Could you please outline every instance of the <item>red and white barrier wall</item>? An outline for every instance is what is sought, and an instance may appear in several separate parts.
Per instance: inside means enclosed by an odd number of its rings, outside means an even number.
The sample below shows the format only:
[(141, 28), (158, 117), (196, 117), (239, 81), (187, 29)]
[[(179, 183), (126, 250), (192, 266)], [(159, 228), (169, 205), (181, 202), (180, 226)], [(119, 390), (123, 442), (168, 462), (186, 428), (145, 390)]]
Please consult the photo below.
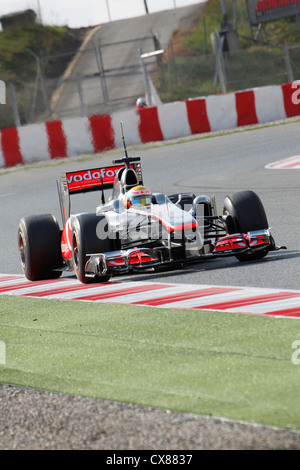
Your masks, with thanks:
[(88, 117), (80, 117), (27, 125), (16, 128), (8, 128), (0, 131), (0, 167), (8, 167), (45, 160), (69, 157), (81, 154), (102, 152), (110, 149), (122, 147), (120, 122), (123, 121), (126, 141), (128, 145), (167, 140), (196, 134), (235, 128), (247, 125), (265, 123), (300, 115), (300, 99), (296, 99), (300, 94), (300, 90), (296, 90), (292, 83), (281, 85), (268, 86), (239, 92), (216, 95), (165, 104), (160, 106), (141, 109), (137, 116), (135, 109), (115, 112), (110, 115), (95, 115)]

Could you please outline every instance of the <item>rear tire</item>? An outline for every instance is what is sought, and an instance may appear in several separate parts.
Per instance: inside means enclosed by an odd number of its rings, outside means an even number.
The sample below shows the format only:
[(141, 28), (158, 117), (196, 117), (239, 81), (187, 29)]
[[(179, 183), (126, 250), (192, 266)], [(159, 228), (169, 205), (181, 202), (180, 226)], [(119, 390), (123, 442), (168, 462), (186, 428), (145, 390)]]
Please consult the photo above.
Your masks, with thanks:
[[(269, 228), (268, 222), (264, 207), (260, 199), (256, 193), (250, 190), (248, 191), (242, 191), (226, 196), (223, 206), (223, 215), (227, 216), (225, 224), (229, 234), (240, 233), (246, 233), (250, 231), (261, 230)], [(248, 253), (236, 255), (236, 258), (241, 261), (256, 260), (260, 259), (266, 256), (268, 252), (267, 249), (253, 253)]]
[(101, 216), (100, 217), (93, 213), (87, 213), (74, 217), (71, 223), (72, 241), (73, 267), (75, 274), (79, 281), (85, 284), (95, 282), (107, 282), (111, 277), (111, 275), (96, 275), (93, 277), (87, 276), (85, 268), (88, 258), (87, 254), (97, 253), (101, 253), (114, 250), (113, 240), (109, 239), (109, 237), (101, 239), (97, 236), (97, 224), (105, 219), (105, 217)]
[(57, 221), (53, 215), (48, 214), (33, 216), (21, 218), (18, 228), (18, 244), (20, 260), (22, 269), (27, 279), (34, 281), (44, 279), (51, 279), (60, 277), (62, 273), (63, 262), (61, 252), (61, 232)]

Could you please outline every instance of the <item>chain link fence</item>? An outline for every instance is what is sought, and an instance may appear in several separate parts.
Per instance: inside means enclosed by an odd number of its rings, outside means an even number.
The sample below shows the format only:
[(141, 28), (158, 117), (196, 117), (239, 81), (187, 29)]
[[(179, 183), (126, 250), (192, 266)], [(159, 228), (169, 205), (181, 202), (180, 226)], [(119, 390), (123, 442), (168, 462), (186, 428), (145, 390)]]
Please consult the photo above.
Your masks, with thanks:
[(255, 41), (251, 47), (231, 52), (223, 52), (220, 43), (214, 53), (210, 52), (188, 55), (170, 61), (169, 58), (165, 57), (165, 70), (166, 76), (165, 81), (167, 88), (161, 95), (163, 101), (179, 100), (219, 93), (231, 92), (269, 85), (278, 85), (300, 79), (300, 44), (289, 46), (273, 46)]
[[(149, 47), (149, 42), (153, 50), (153, 37), (148, 37), (106, 44), (94, 43), (82, 54), (80, 71), (75, 68), (71, 77), (67, 77), (55, 84), (49, 80), (44, 81), (48, 96), (52, 96), (49, 101), (52, 114), (61, 117), (72, 115), (85, 115), (109, 113), (120, 108), (133, 107), (139, 95), (144, 95), (143, 75), (139, 59), (138, 48)], [(56, 93), (50, 93), (56, 87)]]
[[(6, 82), (6, 105), (0, 106), (0, 128), (60, 118), (110, 113), (115, 110), (134, 107), (138, 96), (145, 96), (145, 84), (140, 59), (140, 51), (153, 51), (158, 44), (157, 36), (146, 36), (141, 38), (111, 43), (102, 44), (91, 41), (88, 47), (82, 50), (44, 57), (39, 57), (29, 51), (33, 57), (29, 56), (31, 68), (34, 59), (36, 67), (36, 77), (34, 82), (27, 85), (25, 89), (17, 85), (12, 81)], [(47, 73), (48, 69), (53, 70), (53, 63), (58, 65), (59, 69), (65, 68), (65, 72), (59, 77)], [(157, 63), (156, 59), (147, 60), (146, 66), (149, 71)]]
[[(13, 81), (6, 82), (6, 105), (0, 105), (0, 127), (2, 128), (53, 119), (96, 114), (103, 114), (126, 108), (134, 108), (137, 97), (145, 95), (145, 85), (139, 50), (150, 51), (162, 47), (156, 39), (150, 36), (141, 39), (108, 44), (93, 43), (84, 51), (80, 52), (80, 71), (78, 68), (78, 53), (71, 53), (67, 55), (36, 58), (36, 80), (21, 91), (15, 86)], [(180, 100), (224, 92), (241, 90), (268, 85), (287, 83), (300, 78), (300, 44), (289, 46), (274, 46), (254, 41), (249, 47), (232, 52), (222, 52), (220, 47), (213, 52), (208, 50), (174, 58), (172, 42), (165, 46), (163, 55), (149, 58), (146, 63), (147, 71), (153, 82), (162, 102)], [(69, 62), (68, 72), (59, 78), (46, 76), (47, 62), (59, 60)], [(120, 63), (120, 56), (125, 60)]]

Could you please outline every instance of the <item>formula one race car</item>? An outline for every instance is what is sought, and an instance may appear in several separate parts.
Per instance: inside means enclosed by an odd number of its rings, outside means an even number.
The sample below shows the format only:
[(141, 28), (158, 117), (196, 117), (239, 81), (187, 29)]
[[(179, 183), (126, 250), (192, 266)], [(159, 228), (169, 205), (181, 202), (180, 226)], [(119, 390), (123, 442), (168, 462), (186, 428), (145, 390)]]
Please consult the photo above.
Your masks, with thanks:
[[(107, 281), (112, 275), (164, 267), (223, 256), (235, 256), (239, 261), (257, 260), (278, 249), (271, 234), (263, 205), (257, 194), (252, 191), (242, 191), (226, 196), (223, 205), (222, 215), (217, 215), (215, 197), (185, 193), (168, 195), (152, 192), (144, 186), (140, 161), (139, 157), (128, 157), (123, 135), (125, 157), (113, 161), (114, 166), (65, 173), (57, 182), (63, 225), (63, 231), (54, 216), (49, 214), (21, 218), (18, 228), (18, 245), (21, 264), (25, 276), (30, 280), (34, 280), (59, 277), (65, 269), (74, 271), (78, 279), (85, 284), (93, 280), (100, 282)], [(89, 191), (99, 191), (103, 202), (92, 212), (71, 215), (70, 196)], [(104, 192), (112, 188), (112, 193), (106, 203)]]

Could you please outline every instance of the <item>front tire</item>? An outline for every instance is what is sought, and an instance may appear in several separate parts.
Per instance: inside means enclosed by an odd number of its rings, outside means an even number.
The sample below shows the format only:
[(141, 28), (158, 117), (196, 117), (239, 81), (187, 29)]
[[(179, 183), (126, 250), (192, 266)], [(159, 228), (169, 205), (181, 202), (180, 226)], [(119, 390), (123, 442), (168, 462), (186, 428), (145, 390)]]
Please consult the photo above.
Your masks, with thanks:
[[(223, 206), (223, 215), (226, 216), (225, 223), (228, 234), (241, 233), (245, 233), (252, 231), (267, 229), (269, 228), (268, 222), (265, 210), (261, 200), (255, 192), (250, 190), (248, 191), (242, 191), (226, 196)], [(236, 258), (241, 261), (257, 260), (266, 256), (269, 250), (263, 250), (252, 253), (247, 253), (236, 255)]]
[(22, 218), (18, 226), (18, 245), (21, 268), (27, 279), (34, 281), (44, 279), (51, 279), (61, 277), (63, 263), (60, 246), (61, 232), (57, 221), (53, 215), (49, 214), (31, 216)]
[(101, 282), (105, 282), (110, 279), (111, 275), (96, 275), (93, 277), (86, 275), (86, 264), (88, 260), (88, 254), (101, 253), (114, 250), (112, 239), (111, 241), (107, 235), (107, 238), (101, 239), (97, 236), (97, 226), (104, 218), (92, 213), (93, 214), (82, 214), (75, 217), (71, 222), (72, 244), (73, 264), (73, 268), (77, 278), (81, 283)]

